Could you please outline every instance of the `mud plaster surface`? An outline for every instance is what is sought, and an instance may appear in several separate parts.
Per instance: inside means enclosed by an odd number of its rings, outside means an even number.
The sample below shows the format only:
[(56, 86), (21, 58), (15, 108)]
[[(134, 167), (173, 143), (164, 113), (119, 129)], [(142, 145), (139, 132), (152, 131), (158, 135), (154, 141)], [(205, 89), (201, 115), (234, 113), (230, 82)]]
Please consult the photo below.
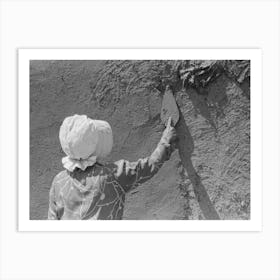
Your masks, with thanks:
[[(204, 88), (204, 95), (192, 87), (176, 91), (175, 96), (181, 112), (181, 120), (178, 124), (179, 148), (165, 164), (155, 177), (127, 195), (124, 215), (124, 219), (248, 219), (250, 214), (250, 88), (248, 80), (240, 83), (223, 74)], [(61, 160), (63, 154), (59, 144), (58, 133), (60, 125), (65, 117), (74, 114), (87, 114), (90, 118), (105, 119), (111, 124), (114, 136), (114, 149), (108, 161), (122, 158), (133, 161), (150, 154), (159, 140), (164, 127), (161, 123), (160, 114), (162, 95), (158, 89), (147, 86), (146, 80), (141, 84), (137, 70), (130, 68), (122, 73), (122, 77), (132, 81), (130, 85), (117, 81), (103, 86), (100, 71), (104, 66), (104, 62), (82, 61), (31, 61), (30, 90), (31, 117), (30, 146), (30, 219), (45, 219), (47, 215), (49, 189), (53, 178), (62, 169)], [(96, 97), (97, 81), (106, 95)]]

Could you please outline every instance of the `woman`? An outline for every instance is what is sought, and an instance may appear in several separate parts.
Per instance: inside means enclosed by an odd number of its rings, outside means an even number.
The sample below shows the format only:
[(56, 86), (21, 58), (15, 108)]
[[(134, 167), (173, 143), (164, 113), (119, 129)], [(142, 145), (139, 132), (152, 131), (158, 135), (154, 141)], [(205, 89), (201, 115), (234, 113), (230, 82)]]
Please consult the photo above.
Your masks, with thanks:
[(48, 219), (55, 220), (118, 219), (122, 219), (125, 198), (125, 194), (133, 188), (145, 182), (155, 175), (164, 162), (168, 160), (172, 151), (172, 143), (176, 137), (175, 129), (171, 125), (171, 119), (169, 119), (160, 141), (151, 156), (134, 162), (130, 162), (125, 160), (120, 160), (114, 163), (102, 165), (97, 159), (106, 157), (111, 151), (113, 143), (112, 131), (110, 126), (107, 122), (98, 120), (93, 120), (84, 115), (75, 115), (65, 119), (60, 127), (59, 137), (62, 148), (66, 155), (62, 160), (65, 170), (59, 173), (54, 179), (50, 190), (49, 203)]

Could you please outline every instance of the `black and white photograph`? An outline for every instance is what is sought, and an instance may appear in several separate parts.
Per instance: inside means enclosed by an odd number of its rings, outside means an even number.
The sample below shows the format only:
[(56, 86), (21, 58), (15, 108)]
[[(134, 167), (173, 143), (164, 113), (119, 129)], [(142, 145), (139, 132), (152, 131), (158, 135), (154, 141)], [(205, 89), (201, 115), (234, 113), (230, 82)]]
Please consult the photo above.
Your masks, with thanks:
[(0, 128), (1, 132), (0, 171), (0, 279), (11, 280), (78, 280), (132, 280), (226, 280), (279, 280), (280, 182), (279, 170), (280, 164), (280, 99), (279, 90), (280, 2), (276, 0), (199, 0), (161, 1), (124, 0), (104, 1), (72, 0), (55, 1), (0, 0)]
[(73, 220), (250, 220), (250, 60), (47, 60), (30, 60), (30, 219)]

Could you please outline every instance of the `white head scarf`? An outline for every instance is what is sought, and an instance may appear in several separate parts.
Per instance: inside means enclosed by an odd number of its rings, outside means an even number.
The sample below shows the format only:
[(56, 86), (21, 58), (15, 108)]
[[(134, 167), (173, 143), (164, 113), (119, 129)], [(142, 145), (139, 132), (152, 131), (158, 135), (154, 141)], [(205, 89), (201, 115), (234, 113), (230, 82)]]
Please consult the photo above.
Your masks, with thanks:
[(75, 116), (68, 117), (64, 120), (60, 128), (59, 137), (62, 149), (68, 155), (62, 159), (63, 167), (72, 172), (76, 167), (85, 170), (89, 166), (94, 165), (97, 159), (106, 157), (112, 151), (113, 139), (111, 127), (106, 121), (98, 120), (93, 120), (84, 115), (73, 115)]

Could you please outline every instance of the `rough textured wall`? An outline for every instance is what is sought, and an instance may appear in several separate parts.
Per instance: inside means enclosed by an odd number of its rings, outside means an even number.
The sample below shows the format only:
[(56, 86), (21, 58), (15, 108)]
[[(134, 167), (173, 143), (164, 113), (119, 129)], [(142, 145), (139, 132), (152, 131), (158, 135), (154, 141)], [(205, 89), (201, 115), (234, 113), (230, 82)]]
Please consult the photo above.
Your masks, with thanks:
[(109, 160), (117, 160), (123, 158), (133, 161), (149, 155), (155, 147), (164, 128), (160, 120), (162, 93), (166, 83), (172, 85), (181, 113), (181, 120), (177, 128), (180, 140), (179, 148), (165, 164), (155, 177), (127, 195), (124, 219), (248, 219), (250, 214), (250, 64), (245, 61), (230, 61), (224, 62), (206, 61), (32, 61), (30, 65), (30, 98), (31, 110), (30, 153), (31, 157), (30, 166), (30, 219), (43, 219), (47, 218), (48, 193), (53, 177), (62, 169), (61, 160), (63, 155), (58, 138), (59, 127), (65, 117), (74, 114), (86, 114), (90, 117), (110, 121), (114, 135), (114, 148)]

